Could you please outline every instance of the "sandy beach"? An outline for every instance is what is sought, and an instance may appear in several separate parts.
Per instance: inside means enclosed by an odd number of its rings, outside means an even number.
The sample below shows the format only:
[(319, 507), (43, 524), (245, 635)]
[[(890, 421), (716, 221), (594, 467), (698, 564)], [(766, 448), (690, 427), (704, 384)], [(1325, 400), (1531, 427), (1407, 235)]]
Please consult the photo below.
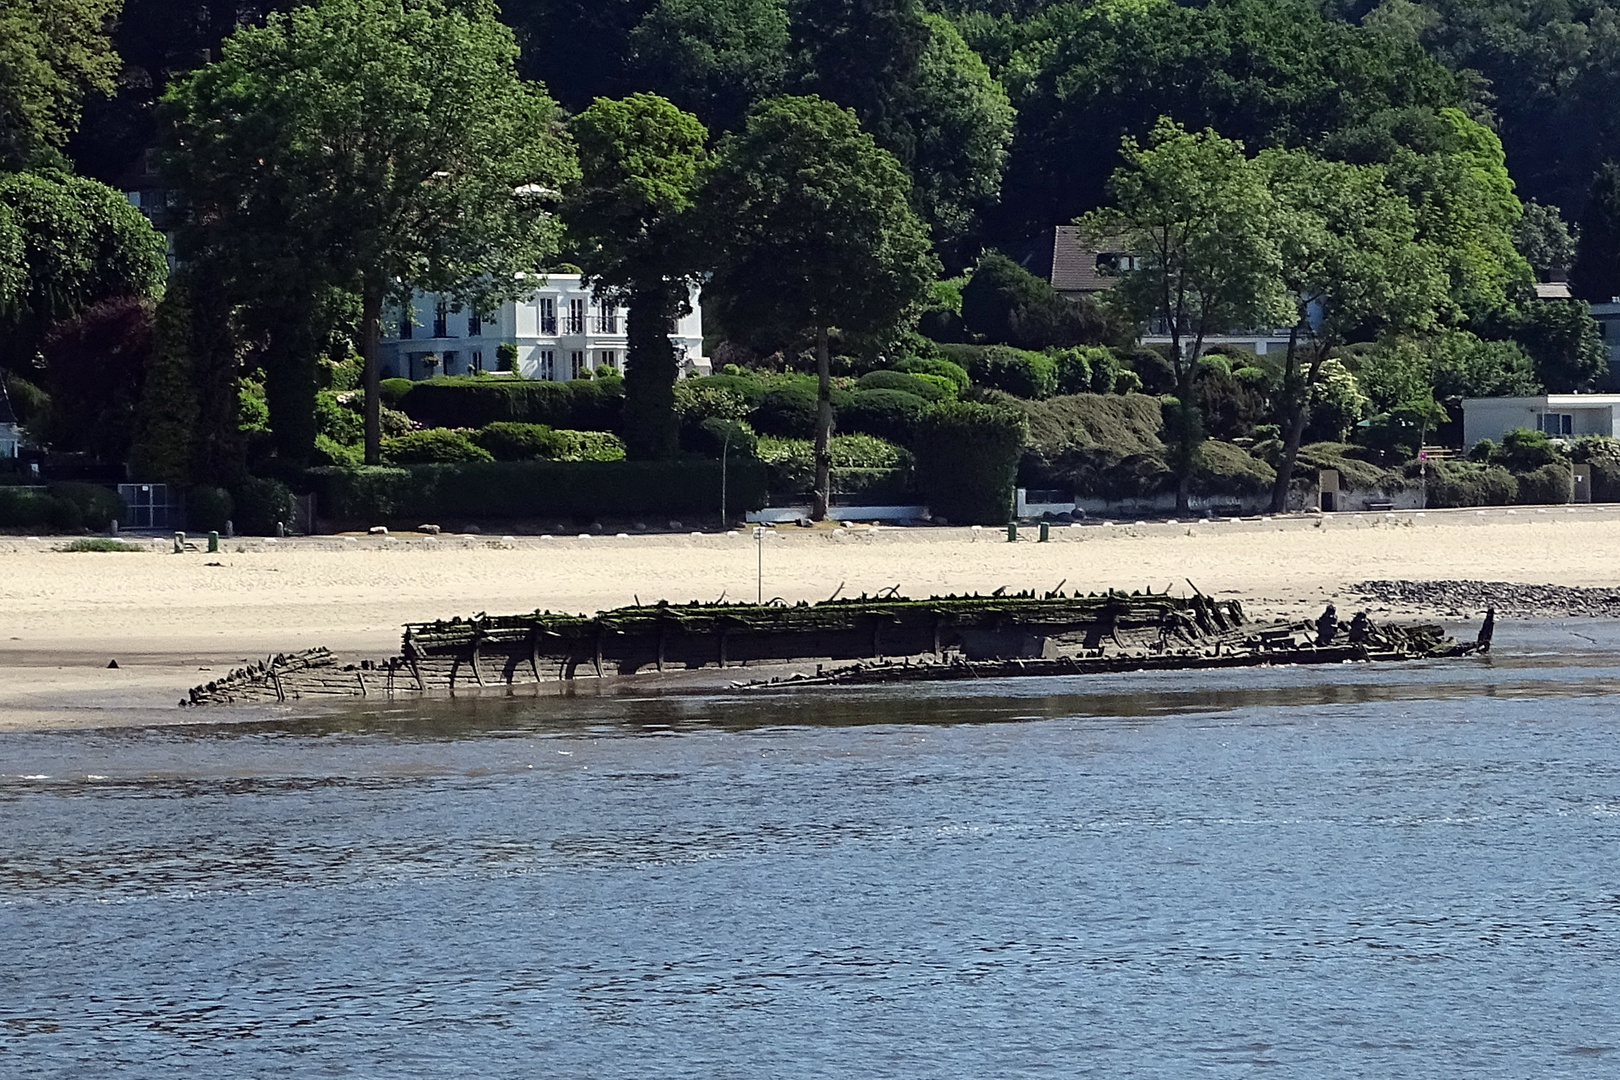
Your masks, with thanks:
[(328, 537), (223, 541), (221, 552), (173, 554), (169, 539), (143, 541), (151, 550), (133, 553), (64, 553), (61, 537), (0, 537), (0, 728), (193, 722), (201, 717), (174, 706), (186, 688), (252, 658), (319, 645), (351, 657), (383, 657), (396, 651), (401, 623), (477, 613), (546, 609), (588, 612), (641, 600), (754, 599), (762, 560), (764, 597), (798, 601), (898, 588), (907, 595), (1011, 589), (1187, 589), (1188, 578), (1206, 594), (1241, 597), (1255, 616), (1315, 615), (1328, 600), (1351, 604), (1346, 587), (1368, 579), (1464, 579), (1602, 587), (1620, 585), (1620, 507), (1590, 506), (1290, 518), (1055, 526), (1045, 545), (1027, 527), (1016, 545), (997, 529), (774, 529), (758, 544), (749, 531), (721, 534)]

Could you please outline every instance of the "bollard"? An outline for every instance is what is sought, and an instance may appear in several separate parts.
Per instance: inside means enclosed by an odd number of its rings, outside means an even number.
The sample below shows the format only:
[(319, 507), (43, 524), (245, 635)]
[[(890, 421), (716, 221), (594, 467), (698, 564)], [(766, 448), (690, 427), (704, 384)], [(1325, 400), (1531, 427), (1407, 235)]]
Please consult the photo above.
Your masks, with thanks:
[(285, 522), (277, 521), (275, 525), (275, 535), (279, 538), (284, 538), (287, 534)]
[(225, 536), (228, 538), (235, 538), (234, 520), (228, 519), (225, 524)]
[(1018, 526), (1016, 522), (1009, 522), (1007, 526), (1007, 542), (1017, 542), (1018, 538)]
[(220, 537), (218, 531), (210, 531), (208, 534), (208, 553), (218, 553)]
[(119, 524), (117, 519), (112, 519), (109, 524), (108, 533), (110, 537), (117, 537), (119, 534)]
[(1050, 537), (1050, 526), (1048, 522), (1042, 521), (1039, 526), (1039, 531), (1038, 542), (1045, 543), (1049, 541)]
[(183, 532), (175, 532), (173, 539), (173, 553), (180, 554), (184, 552), (186, 541), (186, 534)]

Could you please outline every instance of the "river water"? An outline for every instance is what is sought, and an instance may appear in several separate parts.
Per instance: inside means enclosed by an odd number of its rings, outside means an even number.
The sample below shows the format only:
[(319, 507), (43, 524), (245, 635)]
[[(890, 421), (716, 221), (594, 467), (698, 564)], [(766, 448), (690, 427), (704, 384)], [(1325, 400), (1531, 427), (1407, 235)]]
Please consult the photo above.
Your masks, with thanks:
[(1502, 626), (1492, 659), (1398, 668), (1353, 666), (687, 698), (530, 694), (384, 706), (245, 724), (0, 735), (0, 1077), (776, 1077), (1620, 1077), (1620, 632), (1605, 624)]

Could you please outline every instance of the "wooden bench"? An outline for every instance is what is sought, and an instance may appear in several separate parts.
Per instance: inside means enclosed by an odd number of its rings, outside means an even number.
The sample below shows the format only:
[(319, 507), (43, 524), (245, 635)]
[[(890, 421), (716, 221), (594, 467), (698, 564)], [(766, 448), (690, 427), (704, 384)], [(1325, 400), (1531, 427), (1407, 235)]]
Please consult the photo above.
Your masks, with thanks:
[(1394, 509), (1393, 502), (1389, 501), (1370, 501), (1366, 503), (1366, 510), (1370, 512), (1388, 512)]

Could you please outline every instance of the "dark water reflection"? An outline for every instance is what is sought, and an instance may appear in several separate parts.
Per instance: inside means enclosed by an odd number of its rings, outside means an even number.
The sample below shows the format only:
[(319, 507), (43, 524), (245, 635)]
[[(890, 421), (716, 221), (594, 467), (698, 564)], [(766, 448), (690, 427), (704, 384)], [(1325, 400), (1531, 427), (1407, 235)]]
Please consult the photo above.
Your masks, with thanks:
[(1421, 668), (1276, 670), (785, 695), (651, 696), (542, 692), (373, 707), (251, 724), (0, 736), (0, 1076), (331, 1075), (435, 1077), (1250, 1076), (1269, 1065), (1301, 1077), (1620, 1076), (1620, 760), (1620, 638), (1606, 625), (1507, 627), (1492, 660)]

